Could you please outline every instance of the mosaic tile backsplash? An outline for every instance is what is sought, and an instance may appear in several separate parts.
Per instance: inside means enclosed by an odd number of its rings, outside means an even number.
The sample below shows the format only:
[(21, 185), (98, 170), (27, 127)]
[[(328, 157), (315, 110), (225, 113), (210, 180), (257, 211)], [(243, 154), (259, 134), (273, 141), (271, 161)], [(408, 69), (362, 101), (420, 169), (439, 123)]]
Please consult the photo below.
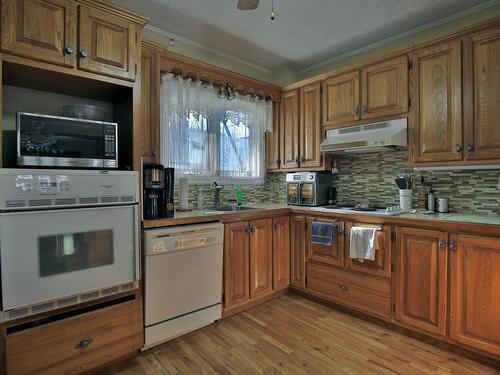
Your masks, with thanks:
[[(436, 198), (445, 197), (449, 199), (450, 210), (471, 213), (484, 213), (500, 215), (500, 191), (497, 187), (500, 170), (450, 171), (416, 172), (408, 166), (408, 155), (406, 151), (354, 155), (337, 158), (339, 171), (334, 181), (337, 188), (337, 201), (343, 203), (369, 202), (381, 206), (388, 206), (399, 205), (398, 189), (394, 182), (394, 178), (398, 172), (409, 172), (413, 178), (413, 195), (414, 207), (417, 207), (417, 193), (420, 188), (420, 175), (424, 176), (426, 185), (431, 185), (435, 193)], [(285, 173), (268, 173), (263, 185), (243, 185), (244, 191), (243, 204), (260, 203), (286, 203), (285, 178)], [(196, 208), (198, 192), (202, 192), (205, 207), (211, 206), (213, 202), (213, 188), (208, 185), (189, 185), (189, 208)], [(227, 204), (228, 199), (234, 197), (234, 190), (235, 186), (225, 185), (221, 193), (221, 204)], [(175, 186), (175, 201), (178, 206), (178, 187)]]

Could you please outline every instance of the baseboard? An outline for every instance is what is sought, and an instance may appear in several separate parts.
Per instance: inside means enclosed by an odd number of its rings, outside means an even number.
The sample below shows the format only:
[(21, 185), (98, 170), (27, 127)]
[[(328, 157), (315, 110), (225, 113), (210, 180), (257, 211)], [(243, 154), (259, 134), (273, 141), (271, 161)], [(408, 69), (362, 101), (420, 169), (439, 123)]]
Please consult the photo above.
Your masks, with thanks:
[(242, 312), (249, 309), (261, 304), (264, 303), (288, 293), (288, 287), (286, 289), (275, 291), (265, 296), (255, 299), (249, 301), (243, 304), (228, 309), (224, 309), (222, 315), (221, 319), (225, 319), (229, 317)]

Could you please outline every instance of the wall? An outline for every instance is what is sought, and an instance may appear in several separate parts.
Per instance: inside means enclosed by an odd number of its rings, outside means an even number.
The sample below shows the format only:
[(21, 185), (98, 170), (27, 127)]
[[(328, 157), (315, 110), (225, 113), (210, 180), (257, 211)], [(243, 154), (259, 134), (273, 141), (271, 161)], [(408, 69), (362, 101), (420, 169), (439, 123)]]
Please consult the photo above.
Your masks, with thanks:
[(421, 188), (420, 181), (420, 175), (424, 176), (426, 183), (431, 185), (437, 197), (448, 197), (450, 209), (463, 212), (477, 212), (500, 215), (500, 191), (497, 186), (500, 170), (450, 171), (415, 172), (408, 165), (408, 153), (404, 151), (392, 152), (354, 155), (337, 159), (339, 172), (335, 180), (337, 188), (337, 202), (342, 203), (369, 202), (377, 205), (384, 206), (399, 205), (398, 189), (393, 180), (398, 172), (410, 172), (413, 178), (414, 188), (414, 207), (417, 203), (417, 191)]

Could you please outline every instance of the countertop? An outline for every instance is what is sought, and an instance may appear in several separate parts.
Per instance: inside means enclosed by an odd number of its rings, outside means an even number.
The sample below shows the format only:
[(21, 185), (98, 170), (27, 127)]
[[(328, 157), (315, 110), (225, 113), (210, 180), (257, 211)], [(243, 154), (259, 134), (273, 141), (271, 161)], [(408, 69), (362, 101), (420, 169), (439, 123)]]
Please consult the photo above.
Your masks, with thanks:
[(332, 210), (327, 211), (318, 207), (306, 207), (290, 206), (286, 204), (269, 203), (247, 204), (254, 210), (233, 211), (194, 210), (185, 212), (176, 211), (175, 216), (171, 218), (155, 220), (147, 220), (143, 221), (143, 228), (153, 228), (167, 226), (178, 225), (216, 221), (246, 220), (263, 213), (271, 211), (273, 215), (284, 214), (288, 213), (317, 214), (323, 216), (337, 216), (359, 220), (360, 216), (367, 219), (371, 218), (389, 223), (397, 223), (417, 221), (428, 224), (436, 223), (459, 224), (472, 224), (492, 226), (500, 226), (500, 216), (490, 215), (478, 213), (474, 214), (456, 212), (427, 215), (420, 213), (411, 214), (407, 213), (391, 216), (374, 213), (351, 212)]

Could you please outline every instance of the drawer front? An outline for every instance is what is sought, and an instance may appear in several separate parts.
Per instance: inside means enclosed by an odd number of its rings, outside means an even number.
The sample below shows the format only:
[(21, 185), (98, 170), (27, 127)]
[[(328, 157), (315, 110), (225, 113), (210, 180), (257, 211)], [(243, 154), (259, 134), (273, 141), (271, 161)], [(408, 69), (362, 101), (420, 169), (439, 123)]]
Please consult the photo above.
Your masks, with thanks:
[(372, 278), (367, 276), (357, 275), (313, 263), (307, 264), (307, 289), (315, 294), (341, 304), (348, 305), (357, 309), (376, 315), (391, 318), (391, 290), (390, 281), (386, 280)]
[(143, 343), (143, 334), (141, 300), (139, 299), (59, 321), (12, 334), (6, 335), (6, 353), (8, 374), (70, 374), (85, 371), (132, 353), (140, 349)]

